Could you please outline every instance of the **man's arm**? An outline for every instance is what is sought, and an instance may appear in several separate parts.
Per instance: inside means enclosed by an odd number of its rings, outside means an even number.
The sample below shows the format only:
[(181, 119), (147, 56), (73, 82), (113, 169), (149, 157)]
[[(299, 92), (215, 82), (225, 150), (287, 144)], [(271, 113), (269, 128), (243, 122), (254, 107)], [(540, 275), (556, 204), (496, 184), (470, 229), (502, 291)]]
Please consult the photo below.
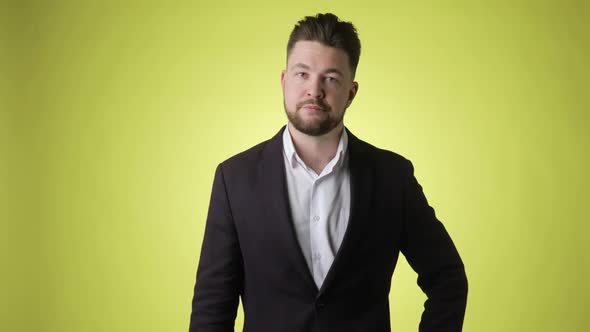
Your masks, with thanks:
[(234, 331), (234, 324), (240, 295), (243, 285), (243, 267), (237, 235), (227, 194), (222, 167), (220, 164), (216, 169), (207, 220), (198, 269), (191, 312), (189, 332), (225, 332)]
[(402, 244), (402, 251), (409, 263), (418, 275), (418, 284), (428, 297), (422, 317), (419, 329), (422, 332), (461, 332), (466, 307), (467, 295), (467, 279), (462, 261), (449, 235), (442, 224), (437, 220), (433, 209), (429, 206), (422, 189), (414, 176), (413, 167), (409, 162), (409, 172), (406, 185), (406, 213), (405, 232)]

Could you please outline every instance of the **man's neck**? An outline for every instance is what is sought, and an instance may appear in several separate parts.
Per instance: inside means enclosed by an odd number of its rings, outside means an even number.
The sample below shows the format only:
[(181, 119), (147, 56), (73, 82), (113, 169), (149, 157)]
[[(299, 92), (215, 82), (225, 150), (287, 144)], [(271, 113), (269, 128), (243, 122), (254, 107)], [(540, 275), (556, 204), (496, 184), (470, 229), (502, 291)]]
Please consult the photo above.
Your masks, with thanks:
[(336, 128), (321, 136), (313, 136), (307, 135), (297, 130), (289, 123), (287, 127), (291, 136), (295, 150), (299, 156), (307, 166), (311, 168), (318, 174), (320, 174), (326, 165), (333, 159), (336, 154), (344, 126), (341, 122)]

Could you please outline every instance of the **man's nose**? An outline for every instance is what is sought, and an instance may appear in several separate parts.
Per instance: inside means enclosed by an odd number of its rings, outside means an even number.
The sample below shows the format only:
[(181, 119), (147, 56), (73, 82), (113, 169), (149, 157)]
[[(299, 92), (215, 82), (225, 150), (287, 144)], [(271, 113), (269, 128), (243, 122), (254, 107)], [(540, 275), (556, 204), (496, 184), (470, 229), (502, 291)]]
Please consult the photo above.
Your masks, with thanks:
[(324, 88), (322, 82), (320, 78), (313, 78), (308, 80), (308, 84), (307, 95), (315, 99), (320, 98), (324, 98), (325, 94)]

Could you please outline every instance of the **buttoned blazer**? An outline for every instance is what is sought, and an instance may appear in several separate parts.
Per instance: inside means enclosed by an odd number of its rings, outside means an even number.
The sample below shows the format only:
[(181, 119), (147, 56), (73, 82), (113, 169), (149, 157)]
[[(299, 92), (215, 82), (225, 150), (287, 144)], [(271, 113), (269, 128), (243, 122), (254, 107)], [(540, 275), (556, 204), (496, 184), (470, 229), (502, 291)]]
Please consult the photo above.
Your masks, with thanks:
[(449, 235), (429, 205), (413, 173), (412, 164), (400, 155), (377, 148), (357, 138), (349, 131), (348, 151), (351, 182), (351, 208), (349, 222), (340, 248), (320, 289), (315, 284), (297, 240), (291, 216), (286, 183), (282, 139), (283, 127), (274, 137), (221, 163), (216, 170), (195, 284), (189, 330), (193, 332), (233, 331), (240, 296), (244, 312), (244, 332), (333, 331), (390, 331), (389, 294), (392, 275), (401, 251), (418, 275), (418, 284), (427, 296), (419, 331), (461, 331), (467, 298), (467, 279), (462, 261)]

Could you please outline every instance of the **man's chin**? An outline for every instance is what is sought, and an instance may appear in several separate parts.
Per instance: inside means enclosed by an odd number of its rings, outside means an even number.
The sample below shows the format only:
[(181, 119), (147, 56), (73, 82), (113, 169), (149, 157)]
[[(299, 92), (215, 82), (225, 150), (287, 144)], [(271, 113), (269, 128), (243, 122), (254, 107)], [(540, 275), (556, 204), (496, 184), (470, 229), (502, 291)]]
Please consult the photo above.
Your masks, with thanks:
[(341, 121), (334, 123), (334, 119), (330, 119), (329, 113), (321, 111), (315, 112), (308, 112), (300, 109), (295, 113), (286, 112), (289, 121), (296, 130), (306, 135), (315, 137), (324, 135), (328, 133), (339, 125)]
[(324, 135), (328, 133), (332, 130), (337, 127), (338, 124), (333, 124), (315, 121), (309, 121), (304, 123), (300, 122), (291, 122), (295, 129), (302, 133), (307, 135), (316, 137)]

